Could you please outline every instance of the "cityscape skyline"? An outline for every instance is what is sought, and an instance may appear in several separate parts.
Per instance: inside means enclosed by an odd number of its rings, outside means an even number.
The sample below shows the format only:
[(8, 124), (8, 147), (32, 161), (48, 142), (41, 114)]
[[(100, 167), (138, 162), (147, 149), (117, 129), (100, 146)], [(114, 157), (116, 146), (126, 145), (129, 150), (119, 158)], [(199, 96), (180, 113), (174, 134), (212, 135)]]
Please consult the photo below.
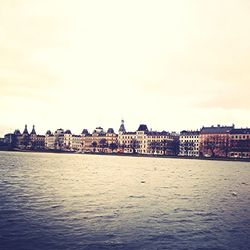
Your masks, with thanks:
[(83, 126), (90, 128), (100, 125), (104, 127), (119, 125), (119, 119), (125, 118), (128, 130), (134, 130), (141, 121), (158, 130), (168, 129), (172, 132), (216, 124), (235, 124), (239, 127), (247, 127), (250, 123), (249, 111), (250, 107), (250, 75), (249, 71), (250, 51), (250, 31), (249, 1), (183, 1), (128, 1), (124, 3), (116, 1), (62, 1), (13, 1), (3, 0), (0, 4), (0, 33), (1, 37), (0, 48), (1, 54), (0, 69), (0, 135), (26, 124), (37, 124), (38, 133), (44, 133), (40, 128), (50, 128), (54, 130), (62, 126), (76, 132), (81, 130)]
[(25, 150), (49, 152), (67, 152), (90, 153), (100, 153), (137, 154), (150, 155), (199, 157), (204, 158), (211, 157), (241, 158), (248, 159), (250, 155), (249, 151), (250, 147), (250, 129), (246, 128), (236, 128), (234, 124), (231, 126), (223, 126), (219, 125), (206, 127), (192, 131), (184, 130), (179, 133), (164, 131), (154, 131), (148, 128), (147, 124), (140, 124), (136, 130), (127, 132), (124, 120), (123, 119), (117, 132), (112, 128), (104, 129), (100, 126), (91, 131), (85, 128), (81, 133), (76, 134), (72, 133), (70, 129), (65, 130), (61, 128), (54, 131), (49, 130), (43, 135), (38, 135), (34, 124), (31, 131), (28, 130), (28, 126), (26, 124), (22, 133), (19, 128), (11, 133), (5, 134), (4, 138), (0, 138), (0, 150)]
[[(119, 125), (117, 126), (111, 126), (113, 125), (107, 126), (103, 126), (99, 124), (91, 128), (82, 126), (80, 130), (78, 131), (73, 130), (69, 127), (61, 126), (54, 128), (49, 127), (45, 129), (40, 127), (40, 128), (36, 126), (38, 125), (32, 124), (25, 124), (26, 129), (30, 132), (35, 128), (38, 134), (44, 135), (47, 131), (55, 131), (59, 129), (61, 129), (66, 130), (64, 131), (70, 130), (72, 134), (81, 134), (82, 131), (86, 129), (91, 133), (97, 129), (95, 128), (101, 128), (105, 131), (106, 131), (111, 128), (113, 129), (115, 133), (118, 133), (121, 122), (121, 121), (124, 122), (124, 119), (121, 119)], [(197, 128), (187, 128), (183, 127), (182, 129), (178, 130), (171, 130), (167, 128), (160, 129), (149, 126), (149, 131), (164, 131), (172, 133), (177, 133), (177, 134), (183, 131), (196, 131), (200, 130), (205, 127), (214, 127), (218, 126), (220, 127), (235, 126), (239, 128), (249, 129), (249, 126), (241, 127), (234, 123), (228, 124), (223, 124), (217, 123), (215, 124), (205, 124)], [(24, 125), (23, 125), (19, 127), (15, 126), (13, 130), (7, 130), (2, 133), (4, 134), (0, 134), (0, 137), (2, 137), (6, 134), (18, 130), (22, 131)], [(126, 131), (130, 131), (132, 132), (137, 130), (138, 126), (138, 124), (144, 124), (149, 125), (151, 124), (141, 122), (136, 125), (133, 129), (128, 128), (127, 126), (127, 122), (125, 120), (126, 126)]]

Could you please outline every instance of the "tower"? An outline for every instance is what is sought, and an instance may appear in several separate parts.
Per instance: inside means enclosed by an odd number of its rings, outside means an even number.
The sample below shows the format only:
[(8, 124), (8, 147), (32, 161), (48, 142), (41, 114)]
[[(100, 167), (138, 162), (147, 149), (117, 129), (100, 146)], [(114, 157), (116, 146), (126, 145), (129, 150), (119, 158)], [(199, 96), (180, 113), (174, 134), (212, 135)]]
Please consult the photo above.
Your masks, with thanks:
[(126, 131), (124, 124), (124, 120), (122, 118), (121, 123), (119, 130), (119, 133), (125, 133)]
[(34, 124), (31, 132), (31, 134), (32, 134), (36, 135), (35, 126)]
[(27, 126), (26, 124), (23, 132), (23, 134), (29, 135), (27, 134), (29, 134), (28, 131)]

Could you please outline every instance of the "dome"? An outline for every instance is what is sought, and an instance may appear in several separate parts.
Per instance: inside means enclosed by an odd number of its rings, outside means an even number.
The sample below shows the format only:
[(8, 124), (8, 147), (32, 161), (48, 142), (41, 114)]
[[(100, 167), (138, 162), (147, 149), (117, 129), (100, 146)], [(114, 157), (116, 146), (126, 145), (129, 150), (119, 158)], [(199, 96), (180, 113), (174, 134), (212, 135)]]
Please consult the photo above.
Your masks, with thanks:
[(140, 124), (139, 129), (138, 127), (138, 131), (148, 131), (147, 125), (143, 124)]
[(51, 135), (52, 134), (50, 130), (49, 129), (46, 133), (46, 135)]
[(72, 134), (70, 130), (66, 130), (65, 133), (66, 134)]
[(107, 133), (114, 133), (114, 129), (113, 128), (109, 128), (107, 131)]
[(83, 130), (81, 134), (85, 135), (89, 134), (89, 133), (87, 129), (83, 129)]
[(19, 129), (17, 129), (14, 131), (14, 135), (18, 136), (22, 134), (21, 133)]

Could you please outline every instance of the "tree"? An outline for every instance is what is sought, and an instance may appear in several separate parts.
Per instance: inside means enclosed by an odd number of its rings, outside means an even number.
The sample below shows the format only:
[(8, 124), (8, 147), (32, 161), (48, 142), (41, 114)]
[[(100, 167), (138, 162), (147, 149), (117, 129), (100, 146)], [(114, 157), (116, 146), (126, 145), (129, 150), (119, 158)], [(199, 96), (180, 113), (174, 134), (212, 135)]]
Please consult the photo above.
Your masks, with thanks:
[(183, 141), (185, 142), (181, 143), (181, 145), (180, 145), (183, 150), (184, 150), (185, 155), (188, 155), (189, 151), (190, 151), (194, 150), (195, 144), (193, 141)]
[(161, 148), (164, 153), (164, 155), (178, 155), (179, 149), (179, 141), (174, 139), (170, 139), (172, 140), (163, 140), (161, 143)]
[(109, 148), (110, 148), (112, 152), (116, 149), (118, 148), (118, 147), (117, 143), (112, 142), (112, 143), (109, 144)]
[(207, 153), (211, 152), (211, 156), (213, 157), (215, 156), (215, 152), (216, 146), (217, 145), (215, 141), (211, 141), (207, 140), (203, 142), (205, 143), (204, 144), (203, 147), (206, 153)]
[(161, 148), (161, 143), (158, 141), (152, 141), (151, 143), (150, 141), (149, 147), (151, 151), (152, 149), (154, 155), (156, 152), (156, 150), (160, 150)]
[(93, 146), (94, 150), (92, 151), (96, 152), (96, 148), (98, 144), (97, 143), (96, 141), (93, 141), (91, 145)]
[(136, 139), (132, 139), (130, 144), (130, 148), (131, 148), (133, 152), (131, 153), (135, 154), (136, 153), (136, 149), (140, 148), (139, 147), (139, 143)]
[(207, 137), (203, 142), (201, 145), (201, 151), (203, 155), (209, 155), (212, 157), (227, 157), (230, 150), (229, 136), (226, 134), (221, 135), (219, 134), (220, 135), (215, 135)]
[(32, 140), (31, 143), (31, 148), (32, 150), (37, 149), (38, 145), (37, 141), (36, 140)]
[(225, 140), (222, 141), (218, 143), (218, 148), (221, 152), (222, 155), (223, 153), (225, 157), (228, 157), (228, 154), (230, 150), (230, 146), (231, 147), (229, 142), (229, 138), (227, 137), (226, 136)]
[(62, 150), (63, 146), (64, 146), (63, 143), (63, 138), (60, 138), (62, 137), (57, 135), (55, 138), (54, 146), (56, 150), (57, 149)]
[(102, 138), (99, 142), (100, 147), (102, 148), (102, 152), (103, 152), (105, 147), (107, 147), (107, 140), (104, 138)]
[(22, 142), (22, 144), (26, 150), (27, 146), (28, 148), (29, 142), (29, 136), (27, 135), (23, 135)]
[(243, 153), (246, 152), (250, 152), (250, 139), (241, 139), (239, 140), (232, 140), (231, 143), (230, 151), (239, 152), (241, 157), (243, 157)]
[(179, 149), (180, 143), (179, 138), (176, 137), (176, 139), (175, 137), (171, 143), (172, 145), (172, 150), (174, 155), (177, 156), (179, 153)]

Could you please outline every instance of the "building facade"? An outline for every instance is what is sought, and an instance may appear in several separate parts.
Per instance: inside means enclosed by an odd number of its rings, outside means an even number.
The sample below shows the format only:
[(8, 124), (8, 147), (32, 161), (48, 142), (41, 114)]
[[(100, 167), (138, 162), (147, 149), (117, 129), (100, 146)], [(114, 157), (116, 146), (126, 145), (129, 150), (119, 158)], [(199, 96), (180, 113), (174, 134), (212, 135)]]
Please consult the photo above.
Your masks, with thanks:
[(229, 153), (229, 157), (238, 158), (250, 158), (250, 129), (246, 128), (241, 128), (243, 129), (235, 129), (231, 130), (230, 135), (230, 142)]
[(189, 131), (183, 130), (185, 131), (181, 131), (180, 136), (180, 143), (179, 156), (186, 156), (195, 157), (199, 157), (199, 153), (200, 137), (200, 131)]
[[(147, 125), (141, 124), (136, 132), (128, 132), (119, 130), (118, 138), (119, 152), (128, 153), (134, 153), (152, 155), (150, 154), (159, 155), (176, 155), (179, 149), (178, 142), (179, 139), (177, 135), (164, 131), (160, 132), (154, 131), (149, 131)], [(124, 120), (121, 126), (125, 127), (124, 126)]]
[(200, 136), (200, 155), (206, 157), (227, 157), (229, 152), (230, 140), (230, 132), (234, 129), (234, 125), (232, 126), (223, 126), (217, 125), (219, 126), (204, 127), (201, 129)]
[(117, 150), (117, 135), (114, 131), (113, 128), (109, 128), (106, 133), (102, 127), (98, 127), (93, 131), (92, 135), (91, 133), (90, 135), (86, 129), (84, 129), (81, 135), (82, 141), (82, 150), (85, 152), (92, 152), (107, 153), (111, 153)]
[(31, 132), (29, 135), (28, 129), (26, 124), (23, 133), (21, 133), (19, 129), (17, 129), (12, 133), (6, 134), (4, 139), (5, 143), (11, 147), (12, 148), (16, 148), (26, 150), (26, 149), (39, 150), (44, 148), (45, 144), (45, 136), (43, 135), (37, 135), (36, 130), (35, 132), (35, 128), (34, 124)]

